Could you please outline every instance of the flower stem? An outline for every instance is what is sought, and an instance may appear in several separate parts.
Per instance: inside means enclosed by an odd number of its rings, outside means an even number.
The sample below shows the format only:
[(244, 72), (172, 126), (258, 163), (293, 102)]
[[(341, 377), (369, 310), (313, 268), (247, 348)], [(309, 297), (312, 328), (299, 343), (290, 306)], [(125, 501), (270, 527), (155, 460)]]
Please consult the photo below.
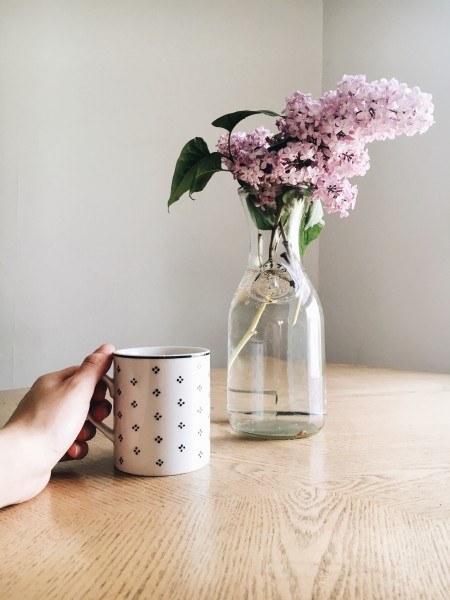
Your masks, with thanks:
[(271, 236), (269, 246), (269, 261), (273, 260), (272, 259), (273, 251), (274, 239), (276, 231), (279, 228), (282, 210), (283, 209), (283, 205), (281, 202), (280, 204), (275, 215), (275, 220), (274, 224), (272, 228)]
[(232, 163), (235, 164), (234, 158), (233, 158), (231, 150), (231, 132), (230, 130), (228, 137), (228, 143), (229, 157)]
[(239, 343), (236, 347), (230, 359), (228, 368), (231, 369), (234, 362), (239, 354), (251, 337), (257, 333), (256, 328), (258, 324), (264, 310), (269, 302), (267, 301), (262, 303), (255, 316), (249, 328)]
[(262, 236), (259, 232), (258, 235), (258, 258), (259, 266), (261, 269), (262, 265)]
[(293, 328), (296, 325), (297, 321), (301, 306), (302, 295), (300, 291), (299, 295), (298, 300), (295, 311), (292, 323)]
[(280, 221), (279, 226), (279, 227), (283, 241), (283, 244), (285, 248), (286, 252), (286, 259), (288, 263), (291, 263), (291, 248), (287, 238), (286, 235), (282, 221)]

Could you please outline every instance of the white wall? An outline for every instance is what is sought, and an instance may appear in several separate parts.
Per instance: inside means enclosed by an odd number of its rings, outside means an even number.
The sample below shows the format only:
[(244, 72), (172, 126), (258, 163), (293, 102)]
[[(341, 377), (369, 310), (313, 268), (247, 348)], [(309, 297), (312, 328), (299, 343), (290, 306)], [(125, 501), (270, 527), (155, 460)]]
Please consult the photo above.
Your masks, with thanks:
[(375, 143), (369, 148), (372, 166), (367, 175), (358, 181), (359, 195), (354, 213), (347, 219), (329, 218), (320, 245), (320, 292), (326, 319), (327, 356), (330, 361), (443, 372), (450, 372), (450, 175), (448, 145), (450, 126), (450, 1), (396, 0), (371, 1), (367, 0), (324, 0), (324, 90), (332, 88), (344, 73), (364, 73), (371, 79), (395, 77), (434, 95), (436, 124), (425, 135)]
[[(320, 242), (320, 295), (324, 306), (328, 360), (445, 372), (450, 371), (450, 267), (450, 217), (448, 151), (445, 144), (450, 121), (450, 2), (442, 0), (425, 3), (420, 0), (323, 0), (315, 0), (177, 1), (127, 0), (0, 0), (0, 389), (28, 385), (40, 374), (78, 361), (97, 344), (109, 340), (119, 346), (146, 344), (196, 344), (211, 347), (213, 365), (225, 365), (227, 310), (246, 262), (247, 232), (233, 180), (225, 174), (218, 175), (194, 203), (185, 198), (167, 214), (166, 203), (174, 163), (184, 142), (198, 134), (214, 146), (218, 132), (208, 124), (220, 114), (243, 108), (282, 108), (284, 97), (297, 88), (317, 96), (334, 86), (344, 73), (366, 73), (369, 79), (394, 76), (434, 94), (437, 122), (426, 135), (371, 145), (372, 168), (358, 183), (360, 191), (356, 209), (346, 221), (330, 215)], [(317, 246), (309, 251), (308, 268), (316, 285), (319, 279)], [(249, 128), (272, 120), (254, 118), (244, 125)]]
[[(0, 0), (0, 388), (26, 386), (42, 373), (76, 363), (101, 342), (110, 341), (120, 347), (130, 345), (193, 344), (211, 347), (213, 365), (225, 364), (227, 311), (245, 265), (248, 246), (246, 225), (231, 176), (222, 173), (194, 203), (185, 198), (168, 213), (166, 206), (173, 167), (182, 145), (193, 136), (203, 136), (212, 147), (220, 133), (208, 124), (215, 118), (232, 110), (267, 108), (281, 110), (286, 95), (299, 88), (320, 96), (322, 60), (322, 0), (190, 0), (140, 0)], [(318, 255), (316, 249), (309, 255), (309, 269), (317, 282)], [(254, 118), (245, 125), (250, 128), (272, 120)]]

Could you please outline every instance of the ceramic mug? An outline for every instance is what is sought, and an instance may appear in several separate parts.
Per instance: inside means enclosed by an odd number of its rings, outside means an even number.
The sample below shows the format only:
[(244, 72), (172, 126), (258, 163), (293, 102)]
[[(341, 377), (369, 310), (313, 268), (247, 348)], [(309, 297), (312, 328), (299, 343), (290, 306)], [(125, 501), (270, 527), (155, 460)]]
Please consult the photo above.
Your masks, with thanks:
[(114, 465), (119, 470), (131, 474), (149, 476), (174, 475), (196, 470), (206, 465), (210, 457), (210, 351), (204, 348), (167, 346), (163, 347), (146, 347), (117, 350), (114, 354), (114, 378), (103, 377), (114, 403), (114, 425), (113, 429), (102, 423), (96, 423), (90, 414), (88, 419), (114, 443)]

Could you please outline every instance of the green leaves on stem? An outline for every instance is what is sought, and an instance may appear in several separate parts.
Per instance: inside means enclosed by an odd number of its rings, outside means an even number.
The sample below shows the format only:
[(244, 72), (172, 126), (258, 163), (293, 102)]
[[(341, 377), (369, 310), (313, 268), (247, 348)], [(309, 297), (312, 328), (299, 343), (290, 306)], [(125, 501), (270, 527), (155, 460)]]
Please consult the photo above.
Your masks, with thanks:
[(324, 228), (323, 213), (323, 209), (320, 200), (319, 199), (309, 205), (303, 215), (301, 222), (299, 236), (299, 240), (301, 255), (304, 255), (309, 244), (316, 239)]
[(301, 228), (300, 229), (300, 247), (301, 255), (304, 255), (309, 244), (317, 238), (325, 226), (318, 224), (306, 230)]
[[(258, 199), (250, 193), (248, 193), (246, 200), (250, 215), (257, 228), (261, 230), (273, 230), (285, 225), (291, 211), (293, 203), (306, 198), (310, 195), (310, 190), (306, 189), (301, 192), (298, 189), (294, 188), (286, 191), (279, 196), (277, 202), (281, 203), (276, 209), (266, 208), (262, 211), (255, 203)], [(307, 246), (317, 238), (323, 229), (325, 224), (323, 220), (323, 209), (319, 199), (309, 204), (305, 203), (305, 209), (301, 221), (299, 233), (299, 243), (302, 257), (306, 252)]]
[(263, 230), (270, 230), (274, 227), (275, 223), (275, 213), (273, 209), (267, 209), (263, 211), (255, 203), (256, 197), (249, 193), (246, 200), (249, 212), (252, 219), (258, 229)]
[[(222, 155), (218, 152), (211, 152), (203, 138), (197, 137), (189, 141), (183, 148), (177, 161), (173, 175), (170, 196), (168, 203), (169, 207), (178, 200), (187, 192), (192, 199), (192, 194), (204, 189), (214, 173), (228, 170), (222, 168)], [(282, 193), (279, 200), (282, 204), (279, 212), (266, 207), (264, 211), (257, 206), (257, 200), (250, 192), (247, 200), (251, 216), (258, 228), (262, 230), (270, 230), (278, 227), (282, 228), (289, 214), (289, 205), (301, 197), (306, 199), (311, 192), (307, 189), (303, 189), (300, 193), (298, 188), (290, 188)], [(319, 200), (307, 205), (302, 218), (299, 235), (300, 248), (302, 256), (311, 242), (316, 239), (324, 227), (322, 206)], [(232, 161), (231, 148), (231, 134), (236, 125), (249, 116), (263, 114), (274, 117), (282, 117), (278, 113), (268, 110), (243, 110), (224, 115), (213, 121), (212, 126), (223, 128), (229, 133), (228, 138), (230, 155), (225, 157)]]
[(181, 197), (184, 193), (188, 192), (190, 196), (195, 192), (203, 190), (214, 173), (222, 170), (221, 165), (221, 154), (217, 152), (210, 153), (206, 143), (201, 137), (196, 137), (188, 142), (183, 148), (177, 161), (172, 181), (170, 197), (168, 203), (169, 207)]
[[(203, 190), (215, 172), (226, 171), (221, 165), (222, 155), (217, 152), (210, 152), (206, 143), (202, 138), (196, 137), (189, 141), (183, 148), (177, 161), (172, 181), (170, 197), (168, 201), (169, 207), (187, 192), (192, 199), (192, 194)], [(232, 131), (238, 123), (249, 116), (257, 114), (263, 114), (271, 116), (281, 116), (274, 112), (267, 110), (262, 110), (254, 111), (244, 110), (224, 115), (215, 120), (211, 125), (226, 129), (229, 133), (229, 140)], [(232, 160), (232, 156), (228, 157)]]
[(281, 117), (278, 113), (268, 110), (258, 110), (254, 111), (248, 110), (244, 110), (227, 114), (219, 118), (212, 122), (213, 126), (226, 129), (230, 134), (237, 124), (246, 118), (253, 115), (260, 114), (264, 114), (268, 116), (277, 117)]

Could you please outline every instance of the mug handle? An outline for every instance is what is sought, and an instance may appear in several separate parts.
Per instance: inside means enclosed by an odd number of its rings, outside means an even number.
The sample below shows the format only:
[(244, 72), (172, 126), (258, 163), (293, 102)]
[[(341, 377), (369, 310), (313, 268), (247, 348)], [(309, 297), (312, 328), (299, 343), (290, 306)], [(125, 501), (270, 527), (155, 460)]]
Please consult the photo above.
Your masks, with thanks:
[[(114, 429), (106, 425), (107, 424), (96, 422), (89, 412), (86, 419), (90, 422), (99, 430), (110, 440), (114, 443)], [(105, 375), (100, 379), (105, 382), (109, 392), (112, 399), (115, 400), (114, 384), (114, 380), (107, 375)]]

